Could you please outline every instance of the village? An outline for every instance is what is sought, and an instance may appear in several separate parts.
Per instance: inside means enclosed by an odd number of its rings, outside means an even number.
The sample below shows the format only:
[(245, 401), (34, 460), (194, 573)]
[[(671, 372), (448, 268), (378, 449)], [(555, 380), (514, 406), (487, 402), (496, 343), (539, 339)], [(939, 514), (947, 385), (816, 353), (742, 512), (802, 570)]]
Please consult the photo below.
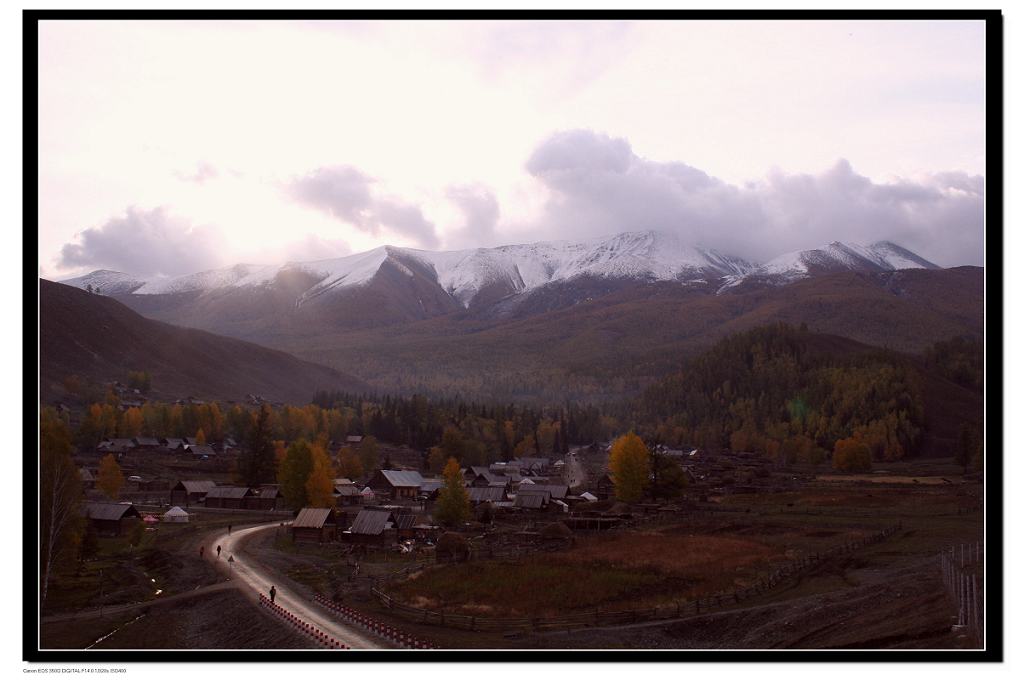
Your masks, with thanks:
[[(55, 597), (42, 631), (53, 647), (68, 645), (68, 617), (98, 638), (113, 620), (95, 619), (96, 609), (124, 607), (125, 622), (136, 607), (156, 607), (149, 619), (185, 607), (172, 599), (233, 583), (269, 609), (268, 581), (245, 581), (246, 571), (259, 569), (292, 603), (291, 617), (329, 616), (340, 627), (361, 627), (381, 647), (540, 647), (620, 645), (618, 627), (630, 626), (626, 646), (698, 646), (708, 641), (671, 627), (690, 618), (726, 617), (745, 608), (789, 602), (811, 622), (823, 617), (822, 594), (835, 589), (838, 575), (844, 588), (876, 596), (898, 587), (917, 594), (925, 621), (946, 623), (951, 609), (938, 571), (931, 575), (930, 561), (951, 545), (980, 546), (981, 483), (950, 465), (934, 462), (900, 463), (870, 476), (842, 476), (816, 467), (773, 464), (749, 453), (651, 446), (653, 468), (641, 499), (621, 500), (609, 464), (613, 442), (572, 445), (564, 455), (523, 457), (457, 469), (469, 513), (454, 526), (436, 518), (446, 478), (427, 471), (425, 453), (380, 442), (382, 465), (355, 479), (335, 477), (329, 507), (288, 507), (279, 484), (239, 485), (234, 474), (241, 449), (236, 441), (141, 437), (108, 439), (74, 457), (87, 497), (82, 506), (92, 563), (123, 572), (116, 590), (100, 568), (99, 586), (78, 600), (77, 615), (68, 614), (72, 601)], [(280, 622), (264, 612), (265, 639), (284, 647), (317, 647), (323, 640), (299, 636), (279, 642)], [(115, 500), (96, 487), (103, 461), (113, 459), (124, 477)], [(966, 632), (955, 637), (942, 625), (915, 643), (932, 644), (937, 636), (951, 645), (969, 645)], [(350, 435), (325, 447), (334, 461), (344, 447), (360, 448), (364, 436)], [(667, 462), (681, 473), (669, 488), (652, 480)], [(77, 575), (90, 574), (90, 560), (78, 566)], [(139, 571), (144, 561), (159, 565)], [(137, 587), (148, 580), (159, 588)]]

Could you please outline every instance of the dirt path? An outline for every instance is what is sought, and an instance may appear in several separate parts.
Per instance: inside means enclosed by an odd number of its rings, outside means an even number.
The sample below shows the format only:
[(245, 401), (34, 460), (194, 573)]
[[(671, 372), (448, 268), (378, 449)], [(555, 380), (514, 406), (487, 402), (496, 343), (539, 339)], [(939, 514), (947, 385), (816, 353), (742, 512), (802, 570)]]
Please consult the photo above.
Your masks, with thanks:
[(565, 457), (566, 469), (565, 480), (567, 485), (572, 489), (582, 487), (588, 483), (588, 477), (585, 468), (582, 463), (577, 457), (576, 452), (571, 452)]
[[(311, 602), (303, 598), (290, 589), (280, 580), (275, 580), (273, 576), (244, 552), (244, 543), (256, 534), (278, 527), (279, 523), (275, 522), (251, 527), (212, 535), (205, 544), (205, 556), (231, 577), (233, 583), (247, 592), (254, 601), (260, 593), (267, 594), (272, 584), (277, 588), (276, 603), (352, 648), (373, 649), (386, 647), (383, 643), (337, 621)], [(219, 559), (215, 550), (218, 545), (223, 549)], [(232, 556), (234, 561), (228, 562)]]

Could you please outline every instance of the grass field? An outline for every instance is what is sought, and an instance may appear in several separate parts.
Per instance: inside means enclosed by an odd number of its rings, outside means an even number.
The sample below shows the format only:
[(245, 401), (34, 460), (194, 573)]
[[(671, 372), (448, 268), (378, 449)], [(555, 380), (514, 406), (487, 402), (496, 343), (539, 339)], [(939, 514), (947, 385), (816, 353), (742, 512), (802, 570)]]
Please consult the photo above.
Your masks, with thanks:
[(418, 573), (392, 586), (392, 594), (412, 606), (465, 614), (501, 616), (550, 616), (578, 610), (649, 607), (748, 586), (774, 566), (827, 547), (864, 536), (871, 529), (855, 525), (823, 528), (815, 524), (767, 522), (745, 518), (704, 520), (663, 526), (653, 530), (621, 532), (578, 539), (572, 548), (554, 553), (534, 554), (515, 561), (487, 561), (440, 567)]

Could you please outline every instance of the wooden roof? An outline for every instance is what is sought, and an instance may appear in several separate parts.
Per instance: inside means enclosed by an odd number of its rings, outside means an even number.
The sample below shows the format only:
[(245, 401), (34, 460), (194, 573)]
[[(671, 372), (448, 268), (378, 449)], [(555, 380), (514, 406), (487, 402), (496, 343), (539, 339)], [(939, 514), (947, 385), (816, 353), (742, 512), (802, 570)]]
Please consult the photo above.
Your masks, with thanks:
[(391, 511), (380, 509), (362, 509), (356, 517), (351, 528), (352, 534), (359, 534), (376, 536), (381, 534), (386, 528), (389, 522), (395, 522)]
[(82, 508), (82, 514), (88, 518), (98, 520), (120, 520), (126, 517), (133, 517), (140, 518), (141, 516), (132, 504), (126, 504), (102, 502), (86, 502)]
[(185, 491), (190, 494), (196, 493), (205, 494), (217, 486), (212, 480), (181, 480), (174, 486), (174, 490)]
[(215, 487), (209, 490), (206, 495), (206, 499), (217, 498), (242, 498), (248, 496), (253, 496), (253, 492), (251, 488), (245, 487), (232, 487), (224, 486), (222, 487)]
[(329, 521), (334, 522), (334, 516), (333, 509), (325, 508), (306, 508), (301, 509), (292, 525), (293, 528), (309, 528), (320, 529)]

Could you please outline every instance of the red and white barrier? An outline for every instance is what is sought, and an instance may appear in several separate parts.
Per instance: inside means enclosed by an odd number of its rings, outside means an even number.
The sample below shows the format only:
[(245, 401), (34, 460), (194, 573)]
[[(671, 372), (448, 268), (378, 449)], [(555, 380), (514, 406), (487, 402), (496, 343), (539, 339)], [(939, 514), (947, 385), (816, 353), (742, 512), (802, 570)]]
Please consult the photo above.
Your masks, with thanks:
[(330, 649), (350, 649), (348, 646), (330, 637), (326, 633), (296, 616), (278, 604), (271, 602), (269, 598), (260, 593), (259, 598), (260, 605), (266, 608), (298, 631), (310, 637), (322, 647)]
[(345, 622), (359, 627), (390, 642), (403, 649), (437, 649), (440, 647), (423, 639), (417, 638), (390, 625), (377, 620), (347, 606), (335, 602), (319, 594), (315, 596), (314, 601), (325, 608)]

